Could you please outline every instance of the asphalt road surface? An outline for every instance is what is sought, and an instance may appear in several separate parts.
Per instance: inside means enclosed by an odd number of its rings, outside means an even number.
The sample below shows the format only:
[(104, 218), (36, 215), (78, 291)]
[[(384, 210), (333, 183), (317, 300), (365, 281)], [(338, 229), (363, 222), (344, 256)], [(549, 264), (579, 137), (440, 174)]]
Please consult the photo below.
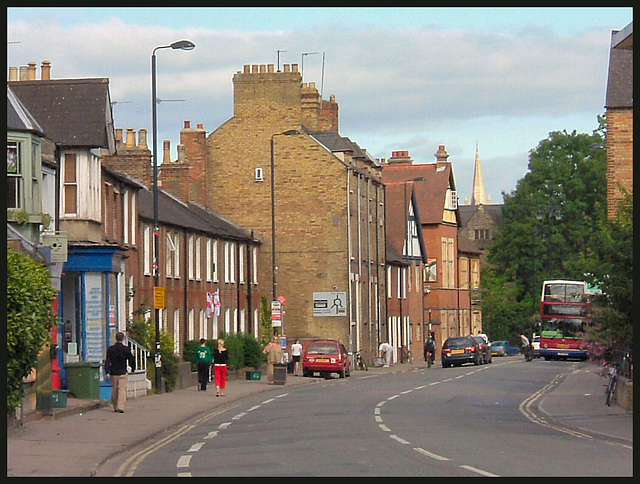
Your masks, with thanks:
[(106, 463), (97, 475), (213, 477), (218, 476), (331, 476), (361, 477), (376, 476), (484, 477), (499, 476), (632, 476), (632, 450), (556, 427), (535, 413), (536, 401), (544, 396), (545, 389), (558, 373), (565, 372), (570, 362), (525, 362), (522, 357), (493, 358), (493, 364), (442, 369), (438, 366), (413, 372), (381, 374), (354, 371), (349, 378), (322, 380), (319, 384), (283, 387), (217, 408)]

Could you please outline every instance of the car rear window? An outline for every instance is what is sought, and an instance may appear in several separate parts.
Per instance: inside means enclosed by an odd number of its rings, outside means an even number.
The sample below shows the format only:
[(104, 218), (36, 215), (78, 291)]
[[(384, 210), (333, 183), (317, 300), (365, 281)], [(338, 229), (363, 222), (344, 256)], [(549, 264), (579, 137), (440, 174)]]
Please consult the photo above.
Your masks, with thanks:
[(339, 354), (338, 347), (334, 344), (328, 344), (314, 343), (308, 346), (307, 354), (326, 354), (335, 355)]
[(451, 339), (445, 342), (445, 347), (448, 348), (463, 348), (469, 345), (470, 344), (474, 344), (467, 338), (454, 338), (456, 339)]

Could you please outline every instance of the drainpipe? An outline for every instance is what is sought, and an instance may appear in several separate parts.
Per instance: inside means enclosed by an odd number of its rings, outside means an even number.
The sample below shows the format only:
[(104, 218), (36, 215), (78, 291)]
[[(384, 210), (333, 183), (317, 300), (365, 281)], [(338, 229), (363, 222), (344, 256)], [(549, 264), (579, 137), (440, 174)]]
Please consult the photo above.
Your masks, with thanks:
[(352, 319), (354, 312), (354, 307), (352, 286), (353, 284), (351, 272), (352, 248), (351, 236), (352, 232), (351, 221), (351, 211), (350, 207), (351, 197), (351, 184), (352, 168), (347, 167), (346, 173), (347, 175), (347, 227), (348, 249), (348, 257), (347, 266), (348, 282), (349, 304), (349, 334), (351, 350), (353, 350), (353, 338), (352, 327), (353, 329)]

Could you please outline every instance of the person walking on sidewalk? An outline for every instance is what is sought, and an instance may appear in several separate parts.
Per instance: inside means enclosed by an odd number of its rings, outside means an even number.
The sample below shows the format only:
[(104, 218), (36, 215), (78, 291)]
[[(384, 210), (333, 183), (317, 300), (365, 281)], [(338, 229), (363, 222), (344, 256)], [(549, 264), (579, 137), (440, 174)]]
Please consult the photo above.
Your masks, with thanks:
[(297, 338), (291, 348), (292, 350), (292, 355), (294, 366), (294, 376), (301, 376), (300, 367), (301, 356), (302, 350), (302, 346)]
[(112, 403), (114, 408), (114, 412), (124, 413), (124, 409), (127, 395), (128, 371), (127, 366), (131, 367), (131, 371), (135, 371), (136, 367), (136, 363), (135, 358), (131, 351), (130, 347), (123, 344), (125, 334), (119, 331), (116, 335), (116, 342), (107, 349), (105, 363), (105, 372), (107, 378), (111, 378), (112, 388)]
[(278, 363), (282, 363), (283, 357), (283, 352), (279, 340), (278, 336), (274, 336), (272, 341), (266, 345), (263, 351), (264, 354), (267, 354), (267, 376), (268, 384), (274, 384), (274, 364)]
[(212, 354), (210, 348), (206, 344), (205, 338), (200, 338), (200, 346), (196, 349), (195, 358), (195, 362), (198, 368), (198, 381), (199, 383), (198, 390), (206, 391), (209, 380), (210, 367), (212, 360)]
[(214, 372), (216, 388), (216, 396), (225, 396), (224, 390), (226, 389), (227, 375), (228, 352), (223, 339), (218, 339), (218, 347), (214, 349), (213, 356)]

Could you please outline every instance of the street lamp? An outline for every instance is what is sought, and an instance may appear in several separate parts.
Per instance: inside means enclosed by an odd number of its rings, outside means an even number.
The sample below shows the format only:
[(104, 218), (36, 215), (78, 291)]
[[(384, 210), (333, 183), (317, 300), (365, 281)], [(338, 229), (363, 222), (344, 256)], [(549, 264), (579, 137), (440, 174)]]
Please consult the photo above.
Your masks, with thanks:
[(289, 130), (284, 132), (273, 134), (270, 139), (271, 157), (271, 218), (272, 240), (272, 301), (277, 301), (277, 282), (276, 271), (277, 267), (276, 262), (276, 210), (275, 187), (275, 161), (274, 138), (281, 135), (286, 136), (302, 134), (297, 130)]
[(195, 48), (195, 44), (187, 40), (181, 40), (168, 45), (155, 47), (152, 52), (151, 60), (152, 76), (152, 115), (153, 171), (154, 221), (154, 259), (153, 264), (155, 275), (154, 300), (155, 334), (156, 344), (155, 367), (156, 371), (155, 375), (156, 391), (161, 394), (162, 386), (161, 347), (160, 329), (159, 306), (156, 302), (156, 292), (160, 287), (160, 273), (159, 254), (160, 246), (159, 242), (160, 232), (158, 216), (158, 174), (157, 151), (157, 105), (158, 101), (156, 93), (156, 50), (169, 48), (183, 50), (191, 50)]

